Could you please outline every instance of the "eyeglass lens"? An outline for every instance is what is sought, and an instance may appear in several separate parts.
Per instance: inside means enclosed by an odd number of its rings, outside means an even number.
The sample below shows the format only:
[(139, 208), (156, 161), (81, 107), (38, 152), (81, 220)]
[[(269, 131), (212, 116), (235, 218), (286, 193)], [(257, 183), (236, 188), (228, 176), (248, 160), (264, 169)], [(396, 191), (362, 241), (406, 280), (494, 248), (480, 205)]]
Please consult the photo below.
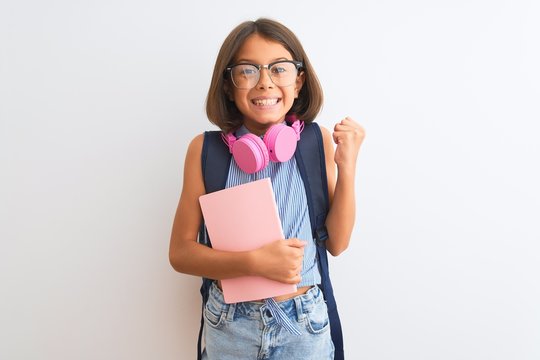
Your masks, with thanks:
[[(249, 64), (240, 64), (232, 67), (231, 72), (232, 81), (237, 88), (244, 89), (250, 89), (256, 86), (259, 81), (260, 75), (260, 71), (256, 66)], [(290, 62), (278, 62), (269, 67), (269, 74), (273, 83), (278, 86), (288, 86), (294, 84), (297, 74), (297, 70), (296, 65)]]

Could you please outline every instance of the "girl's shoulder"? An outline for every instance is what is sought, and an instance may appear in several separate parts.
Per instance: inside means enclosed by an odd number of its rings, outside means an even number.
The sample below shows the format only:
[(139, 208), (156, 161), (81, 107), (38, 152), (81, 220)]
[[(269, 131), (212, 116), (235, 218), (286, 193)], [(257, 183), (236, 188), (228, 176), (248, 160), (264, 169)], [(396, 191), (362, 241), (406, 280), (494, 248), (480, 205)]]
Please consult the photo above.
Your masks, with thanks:
[(323, 140), (324, 145), (327, 146), (333, 143), (332, 135), (330, 131), (325, 127), (319, 123), (317, 122), (318, 127), (320, 128)]
[(200, 133), (193, 137), (189, 145), (190, 147), (195, 146), (202, 146), (204, 139), (204, 133)]
[(322, 133), (323, 137), (325, 136), (329, 136), (331, 135), (329, 130), (324, 126), (318, 123), (317, 124), (319, 127)]
[(331, 135), (328, 129), (318, 121), (313, 121), (308, 124), (313, 124), (320, 128), (320, 129), (323, 134), (323, 136), (327, 136)]
[(189, 143), (186, 155), (186, 159), (200, 159), (201, 154), (204, 140), (204, 133), (203, 133), (196, 135)]
[(318, 122), (313, 122), (309, 124), (317, 125), (321, 132), (324, 151), (327, 172), (332, 171), (333, 167), (334, 151), (334, 142), (333, 135), (330, 130), (323, 126)]

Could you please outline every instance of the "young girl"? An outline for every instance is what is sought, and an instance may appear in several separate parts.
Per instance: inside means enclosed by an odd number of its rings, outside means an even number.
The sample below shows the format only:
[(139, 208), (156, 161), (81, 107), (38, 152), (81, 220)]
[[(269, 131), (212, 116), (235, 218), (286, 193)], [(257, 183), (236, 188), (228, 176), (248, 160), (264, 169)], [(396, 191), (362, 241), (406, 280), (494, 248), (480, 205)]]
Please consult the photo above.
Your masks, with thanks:
[[(204, 334), (205, 346), (202, 359), (326, 359), (334, 359), (334, 349), (329, 330), (327, 308), (319, 287), (321, 276), (316, 258), (316, 245), (312, 235), (306, 195), (295, 157), (273, 161), (256, 168), (233, 157), (230, 164), (226, 188), (267, 177), (271, 179), (285, 237), (253, 251), (241, 252), (226, 252), (213, 249), (197, 242), (197, 235), (203, 220), (198, 198), (206, 193), (201, 166), (201, 157), (204, 138), (202, 134), (193, 139), (189, 146), (185, 161), (183, 188), (173, 226), (169, 253), (171, 265), (178, 272), (214, 279), (204, 311)], [(211, 122), (220, 127), (224, 135), (224, 146), (231, 146), (234, 141), (247, 134), (253, 134), (261, 138), (274, 126), (292, 119), (295, 132), (301, 138), (302, 121), (306, 126), (312, 122), (322, 106), (322, 91), (313, 68), (296, 36), (282, 24), (268, 19), (243, 22), (233, 30), (225, 40), (218, 55), (207, 99), (207, 114)], [(336, 257), (348, 247), (355, 219), (355, 197), (354, 188), (357, 155), (364, 136), (364, 130), (352, 118), (346, 117), (335, 125), (332, 133), (322, 128), (330, 207), (325, 223), (328, 233), (326, 249)], [(269, 299), (231, 304), (224, 303), (219, 280), (246, 275), (254, 275), (297, 285), (297, 292)]]

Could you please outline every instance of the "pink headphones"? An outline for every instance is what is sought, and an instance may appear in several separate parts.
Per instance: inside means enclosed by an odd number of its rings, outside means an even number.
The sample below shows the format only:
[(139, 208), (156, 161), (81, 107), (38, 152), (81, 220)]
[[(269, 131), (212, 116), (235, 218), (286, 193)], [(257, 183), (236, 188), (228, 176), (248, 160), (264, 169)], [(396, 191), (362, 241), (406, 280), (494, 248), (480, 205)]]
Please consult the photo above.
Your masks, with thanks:
[(222, 138), (229, 149), (239, 167), (245, 172), (251, 174), (264, 169), (268, 164), (269, 160), (276, 162), (286, 162), (294, 155), (298, 141), (304, 126), (303, 121), (297, 119), (294, 115), (286, 116), (286, 122), (291, 123), (291, 127), (281, 123), (270, 127), (262, 139), (254, 134), (249, 133), (244, 135), (237, 139), (233, 133), (222, 134)]

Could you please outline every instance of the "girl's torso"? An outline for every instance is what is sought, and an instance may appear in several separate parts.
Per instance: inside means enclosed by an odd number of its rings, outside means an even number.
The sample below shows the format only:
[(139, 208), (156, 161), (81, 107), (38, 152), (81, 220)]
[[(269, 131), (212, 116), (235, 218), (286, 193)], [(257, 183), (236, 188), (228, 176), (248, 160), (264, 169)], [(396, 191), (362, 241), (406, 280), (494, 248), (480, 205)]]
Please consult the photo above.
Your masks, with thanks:
[[(312, 234), (306, 195), (303, 182), (294, 155), (289, 161), (280, 163), (274, 162), (269, 162), (268, 166), (258, 172), (251, 174), (243, 172), (232, 157), (226, 184), (226, 188), (270, 177), (285, 239), (296, 238), (307, 241), (304, 251), (304, 257), (301, 275), (302, 280), (298, 285), (297, 293), (285, 295), (286, 299), (306, 292), (313, 286), (321, 283), (321, 279), (316, 258), (316, 247)], [(248, 131), (242, 127), (237, 131), (236, 135), (241, 136)], [(277, 300), (282, 300), (280, 296)]]

